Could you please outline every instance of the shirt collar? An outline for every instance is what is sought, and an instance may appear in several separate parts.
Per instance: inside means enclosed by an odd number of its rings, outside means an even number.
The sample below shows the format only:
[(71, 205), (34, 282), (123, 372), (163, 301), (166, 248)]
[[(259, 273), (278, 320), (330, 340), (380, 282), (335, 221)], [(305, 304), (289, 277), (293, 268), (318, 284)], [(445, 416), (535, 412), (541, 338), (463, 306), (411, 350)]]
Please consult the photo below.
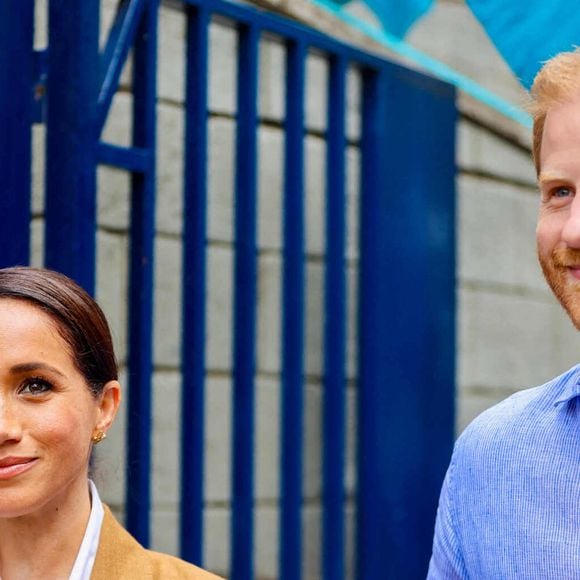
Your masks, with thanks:
[(85, 534), (71, 573), (68, 580), (89, 580), (90, 578), (96, 555), (98, 548), (101, 529), (104, 516), (104, 509), (97, 490), (93, 482), (89, 479), (89, 486), (91, 497), (91, 510)]
[(559, 395), (554, 402), (554, 407), (568, 402), (577, 397), (580, 396), (580, 364), (574, 370), (576, 371), (571, 373), (565, 382)]

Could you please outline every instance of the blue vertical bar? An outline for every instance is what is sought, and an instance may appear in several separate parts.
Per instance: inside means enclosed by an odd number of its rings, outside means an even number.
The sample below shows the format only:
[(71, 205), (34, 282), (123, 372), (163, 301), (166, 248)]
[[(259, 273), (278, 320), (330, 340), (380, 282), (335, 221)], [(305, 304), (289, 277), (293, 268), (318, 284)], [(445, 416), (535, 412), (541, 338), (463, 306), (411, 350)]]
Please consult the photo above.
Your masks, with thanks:
[(256, 238), (257, 191), (257, 103), (259, 30), (253, 24), (240, 25), (238, 54), (236, 172), (235, 242), (236, 247), (234, 281), (233, 394), (233, 438), (232, 541), (231, 580), (253, 580), (254, 524), (253, 510), (254, 494), (254, 440), (256, 329), (256, 295), (257, 255)]
[(304, 258), (304, 111), (306, 46), (301, 40), (287, 42), (285, 141), (283, 235), (284, 244), (283, 253), (282, 369), (281, 430), (281, 485), (280, 580), (299, 580), (302, 576), (302, 488), (303, 466), (304, 350), (304, 295), (305, 289)]
[(127, 515), (126, 520), (129, 531), (146, 547), (149, 543), (151, 440), (151, 403), (153, 319), (154, 238), (155, 190), (155, 168), (156, 122), (155, 107), (156, 103), (157, 35), (158, 0), (149, 0), (140, 23), (134, 48), (133, 79), (133, 145), (151, 151), (151, 163), (146, 173), (132, 173), (130, 274), (129, 347), (128, 359), (129, 369), (129, 396), (127, 482), (126, 497)]
[(34, 73), (33, 46), (34, 1), (6, 1), (0, 3), (0, 190), (0, 268), (17, 264), (28, 264), (30, 248), (29, 226), (30, 222), (31, 173), (31, 128), (33, 117), (33, 77)]
[(65, 0), (52, 0), (49, 4), (49, 41), (47, 97), (45, 239), (45, 264), (74, 278), (90, 292), (94, 290), (96, 195), (96, 133), (95, 128), (99, 61), (98, 50), (99, 20), (99, 0), (85, 0), (71, 3)]
[(356, 571), (358, 580), (371, 580), (390, 577), (386, 572), (388, 565), (381, 521), (385, 516), (384, 503), (379, 501), (383, 492), (380, 488), (385, 481), (380, 477), (388, 471), (388, 459), (381, 451), (382, 442), (380, 429), (381, 415), (388, 403), (386, 392), (389, 377), (384, 351), (385, 338), (390, 330), (382, 324), (386, 317), (386, 280), (388, 273), (382, 265), (382, 261), (386, 247), (382, 219), (384, 212), (384, 174), (381, 169), (381, 150), (385, 147), (386, 89), (385, 73), (373, 71), (364, 71), (363, 82), (361, 161), (360, 253), (359, 280), (359, 324), (358, 441)]
[(344, 495), (345, 438), (346, 338), (346, 279), (345, 258), (346, 236), (346, 204), (345, 185), (346, 181), (345, 158), (346, 153), (345, 122), (346, 98), (346, 60), (336, 55), (330, 61), (328, 117), (327, 160), (326, 165), (327, 187), (325, 297), (324, 340), (324, 359), (325, 363), (323, 419), (323, 580), (342, 580), (344, 576)]
[[(382, 164), (367, 174), (368, 162), (364, 162), (363, 177), (374, 198), (374, 218), (369, 210), (370, 198), (363, 199), (361, 301), (364, 313), (361, 317), (361, 400), (359, 460), (359, 514), (361, 526), (359, 540), (359, 577), (364, 580), (378, 577), (424, 579), (427, 572), (438, 494), (453, 445), (455, 333), (455, 136), (456, 111), (452, 86), (393, 66), (385, 66), (388, 90), (371, 92), (389, 113), (376, 120), (378, 135), (370, 155)], [(376, 177), (375, 185), (368, 182)]]
[(207, 100), (209, 11), (203, 7), (186, 7), (187, 21), (186, 72), (186, 111), (184, 207), (183, 289), (182, 378), (181, 512), (180, 516), (181, 536), (181, 557), (193, 563), (202, 565), (203, 482), (204, 462), (203, 443), (205, 419), (204, 414), (206, 311), (206, 246), (208, 105)]

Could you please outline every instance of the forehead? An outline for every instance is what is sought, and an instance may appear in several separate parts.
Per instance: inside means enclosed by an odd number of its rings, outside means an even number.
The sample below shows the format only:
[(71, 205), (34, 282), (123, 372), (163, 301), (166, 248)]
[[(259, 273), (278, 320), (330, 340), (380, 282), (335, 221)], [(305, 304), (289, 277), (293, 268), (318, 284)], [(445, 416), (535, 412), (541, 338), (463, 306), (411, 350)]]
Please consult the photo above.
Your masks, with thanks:
[[(50, 314), (45, 311), (41, 306), (25, 300), (14, 298), (0, 298), (0, 317), (5, 328), (7, 327), (11, 329), (18, 328), (22, 330), (31, 329), (43, 330), (49, 333), (56, 333), (60, 335), (60, 329), (57, 320)], [(4, 329), (0, 326), (0, 331)]]
[(574, 98), (556, 105), (549, 110), (546, 117), (542, 139), (540, 159), (542, 172), (552, 169), (564, 169), (577, 168), (580, 172), (580, 94)]

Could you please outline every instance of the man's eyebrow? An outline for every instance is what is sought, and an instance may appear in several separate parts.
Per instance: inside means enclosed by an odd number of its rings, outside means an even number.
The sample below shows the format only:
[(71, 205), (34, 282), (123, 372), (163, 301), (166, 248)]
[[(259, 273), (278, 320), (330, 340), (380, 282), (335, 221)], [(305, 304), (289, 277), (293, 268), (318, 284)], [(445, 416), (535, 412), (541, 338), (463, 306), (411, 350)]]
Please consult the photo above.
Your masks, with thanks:
[(65, 376), (64, 374), (54, 367), (46, 363), (40, 362), (29, 362), (25, 363), (22, 363), (15, 365), (10, 368), (10, 374), (21, 374), (29, 372), (42, 371), (48, 371), (58, 375), (64, 378)]
[(564, 177), (560, 175), (553, 173), (542, 173), (539, 175), (538, 182), (541, 184), (548, 182), (559, 181), (565, 181)]

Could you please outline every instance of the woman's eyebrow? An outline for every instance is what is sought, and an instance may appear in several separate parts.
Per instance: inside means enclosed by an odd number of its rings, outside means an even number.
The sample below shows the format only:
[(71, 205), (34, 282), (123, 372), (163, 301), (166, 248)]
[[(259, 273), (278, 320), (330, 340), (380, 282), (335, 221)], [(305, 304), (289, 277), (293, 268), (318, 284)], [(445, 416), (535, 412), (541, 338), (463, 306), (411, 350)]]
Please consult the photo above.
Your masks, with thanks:
[(25, 363), (22, 363), (15, 365), (10, 368), (10, 374), (20, 374), (29, 372), (40, 371), (49, 371), (62, 377), (65, 377), (65, 375), (54, 367), (46, 363), (40, 362), (29, 362)]

